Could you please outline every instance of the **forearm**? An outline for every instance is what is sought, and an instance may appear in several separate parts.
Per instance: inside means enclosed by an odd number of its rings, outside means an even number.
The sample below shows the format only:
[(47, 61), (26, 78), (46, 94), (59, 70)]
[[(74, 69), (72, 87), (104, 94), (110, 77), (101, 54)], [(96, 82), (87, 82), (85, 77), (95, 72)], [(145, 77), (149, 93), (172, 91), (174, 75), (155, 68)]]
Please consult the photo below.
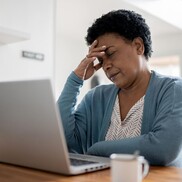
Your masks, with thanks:
[(75, 107), (77, 103), (77, 98), (79, 94), (81, 88), (83, 84), (83, 81), (77, 77), (74, 73), (73, 71), (69, 76), (66, 82), (59, 98), (57, 102), (62, 119), (64, 123), (68, 121), (73, 115), (73, 111), (75, 110)]
[(73, 137), (78, 135), (79, 134), (75, 135), (75, 132), (77, 132), (77, 130), (75, 126), (76, 119), (75, 118), (75, 107), (77, 103), (77, 98), (79, 94), (81, 86), (83, 85), (83, 81), (80, 79), (72, 72), (68, 78), (63, 89), (61, 94), (57, 102), (61, 117), (65, 133), (66, 139), (69, 146), (70, 141), (75, 142), (76, 144), (76, 139), (73, 139)]
[[(145, 108), (146, 113), (143, 113), (148, 117), (144, 117), (143, 124), (146, 128), (142, 130), (143, 132), (139, 137), (129, 138), (119, 140), (111, 141), (104, 141), (96, 143), (86, 151), (90, 154), (105, 156), (109, 157), (112, 153), (133, 153), (137, 150), (140, 151), (140, 154), (146, 157), (147, 160), (153, 165), (168, 165), (174, 162), (180, 162), (182, 165), (182, 162), (177, 160), (182, 150), (182, 137), (181, 133), (182, 129), (182, 86), (181, 82), (172, 82), (172, 84), (167, 84), (165, 91), (159, 98), (160, 100), (156, 100), (153, 110), (156, 108), (154, 117), (151, 116), (149, 112), (151, 110), (151, 106)], [(146, 123), (150, 124), (147, 127)], [(150, 117), (147, 116), (150, 115)]]
[(140, 136), (136, 137), (123, 139), (119, 140), (109, 141), (103, 141), (96, 143), (91, 147), (89, 148), (88, 153), (89, 154), (109, 157), (112, 153), (125, 153), (132, 154), (136, 151), (140, 151), (140, 155), (146, 156), (145, 157), (149, 162), (152, 165), (167, 165), (176, 159), (181, 150), (182, 142), (182, 138), (181, 133), (182, 127), (181, 122), (179, 119), (173, 122), (172, 121), (170, 117), (168, 121), (162, 126), (156, 126), (153, 131), (149, 132), (148, 134), (144, 134)]
[(132, 154), (136, 151), (139, 151), (140, 155), (144, 156), (148, 160), (151, 165), (166, 165), (168, 164), (175, 159), (177, 155), (175, 151), (171, 148), (169, 147), (166, 151), (166, 147), (158, 142), (151, 143), (153, 142), (149, 140), (153, 137), (152, 136), (146, 135), (145, 136), (141, 136), (136, 138), (130, 138), (121, 140), (113, 141), (105, 141), (99, 142), (90, 147), (87, 153), (93, 155), (109, 157), (111, 154), (116, 153), (121, 153)]

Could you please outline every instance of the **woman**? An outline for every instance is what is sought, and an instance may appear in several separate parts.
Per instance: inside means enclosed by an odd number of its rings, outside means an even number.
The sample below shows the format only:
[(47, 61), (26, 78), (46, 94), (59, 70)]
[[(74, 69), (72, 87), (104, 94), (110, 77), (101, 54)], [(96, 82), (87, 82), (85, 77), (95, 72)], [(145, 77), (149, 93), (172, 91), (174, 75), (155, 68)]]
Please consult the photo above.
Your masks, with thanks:
[[(150, 30), (142, 16), (132, 11), (124, 10), (118, 10), (112, 11), (98, 18), (88, 30), (86, 38), (88, 45), (90, 45), (88, 54), (81, 62), (75, 70), (69, 76), (59, 99), (58, 103), (63, 123), (68, 147), (70, 152), (84, 153), (109, 157), (113, 153), (133, 153), (138, 150), (152, 165), (171, 165), (182, 166), (182, 160), (179, 159), (181, 155), (182, 137), (182, 79), (163, 76), (149, 69), (147, 62), (151, 56), (152, 51)], [(90, 78), (101, 67), (108, 78), (113, 84), (98, 86), (88, 92), (76, 109), (77, 99), (81, 87), (85, 81)], [(94, 62), (97, 58), (100, 62), (95, 65)]]

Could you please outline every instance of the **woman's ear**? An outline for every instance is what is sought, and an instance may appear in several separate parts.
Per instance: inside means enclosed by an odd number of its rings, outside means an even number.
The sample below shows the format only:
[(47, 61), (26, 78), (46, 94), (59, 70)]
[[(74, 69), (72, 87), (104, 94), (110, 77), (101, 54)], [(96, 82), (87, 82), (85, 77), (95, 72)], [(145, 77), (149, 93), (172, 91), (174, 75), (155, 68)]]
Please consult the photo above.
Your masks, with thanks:
[(143, 39), (139, 37), (138, 37), (134, 39), (133, 42), (133, 43), (136, 48), (137, 54), (139, 55), (143, 55), (145, 50), (144, 46)]

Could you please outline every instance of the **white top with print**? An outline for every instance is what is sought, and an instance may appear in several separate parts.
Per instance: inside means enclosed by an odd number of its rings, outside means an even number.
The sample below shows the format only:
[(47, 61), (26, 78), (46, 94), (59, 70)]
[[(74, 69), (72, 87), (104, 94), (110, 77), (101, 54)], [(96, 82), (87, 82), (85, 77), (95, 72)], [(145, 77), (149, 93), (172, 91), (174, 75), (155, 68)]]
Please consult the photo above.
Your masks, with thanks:
[(105, 138), (105, 140), (114, 140), (126, 138), (130, 138), (138, 136), (141, 134), (141, 126), (143, 113), (144, 101), (144, 96), (134, 104), (123, 121), (122, 122), (120, 116), (119, 99), (117, 95), (111, 118), (111, 122)]

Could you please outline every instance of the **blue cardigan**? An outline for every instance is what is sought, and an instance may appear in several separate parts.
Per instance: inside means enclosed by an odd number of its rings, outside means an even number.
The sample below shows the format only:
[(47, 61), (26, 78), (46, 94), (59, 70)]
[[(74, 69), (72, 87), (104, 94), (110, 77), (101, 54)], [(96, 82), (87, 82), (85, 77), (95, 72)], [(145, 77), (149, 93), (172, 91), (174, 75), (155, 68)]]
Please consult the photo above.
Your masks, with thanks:
[(171, 165), (182, 166), (182, 79), (168, 77), (158, 74), (153, 71), (150, 80), (145, 96), (143, 117), (142, 122), (141, 135), (137, 137), (122, 139), (111, 141), (105, 141), (105, 137), (110, 124), (111, 116), (116, 97), (119, 90), (114, 84), (104, 85), (98, 86), (88, 92), (83, 99), (80, 104), (76, 107), (78, 97), (80, 89), (83, 84), (83, 80), (80, 79), (72, 72), (68, 78), (63, 90), (57, 102), (63, 123), (66, 138), (69, 151), (109, 157), (113, 153), (126, 153), (131, 154), (138, 150), (140, 151), (140, 155), (144, 155), (151, 165)]

